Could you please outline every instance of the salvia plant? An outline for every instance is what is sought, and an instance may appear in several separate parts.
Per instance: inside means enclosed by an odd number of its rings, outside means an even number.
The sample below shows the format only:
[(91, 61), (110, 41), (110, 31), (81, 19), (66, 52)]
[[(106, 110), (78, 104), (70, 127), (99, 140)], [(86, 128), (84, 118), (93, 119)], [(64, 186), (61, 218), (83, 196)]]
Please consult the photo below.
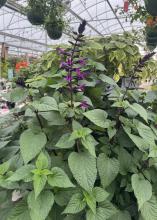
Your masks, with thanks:
[[(86, 26), (86, 21), (83, 21), (79, 27), (78, 32), (74, 32), (70, 51), (59, 47), (56, 52), (60, 55), (60, 64), (56, 70), (32, 77), (26, 81), (24, 87), (17, 87), (4, 97), (16, 103), (23, 101), (24, 105), (21, 109), (17, 107), (4, 117), (0, 119), (0, 204), (0, 220), (7, 220), (118, 220), (157, 220), (157, 214), (157, 127), (157, 114), (155, 106), (157, 99), (156, 92), (141, 92), (127, 88), (121, 89), (113, 79), (103, 74), (106, 70), (102, 64), (81, 55), (84, 38), (83, 34)], [(130, 83), (135, 75), (155, 53), (150, 53), (137, 61), (130, 76)]]

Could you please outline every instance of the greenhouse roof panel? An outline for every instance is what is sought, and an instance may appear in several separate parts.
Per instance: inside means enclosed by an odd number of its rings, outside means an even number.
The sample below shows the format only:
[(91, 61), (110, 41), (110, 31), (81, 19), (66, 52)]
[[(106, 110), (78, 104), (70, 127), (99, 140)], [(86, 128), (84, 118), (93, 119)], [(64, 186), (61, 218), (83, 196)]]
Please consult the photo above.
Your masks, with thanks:
[[(115, 33), (121, 33), (125, 31), (129, 31), (133, 29), (141, 28), (142, 25), (138, 22), (136, 22), (131, 26), (129, 19), (127, 22), (125, 17), (116, 14), (116, 10), (117, 6), (123, 7), (123, 0), (71, 0), (70, 6), (71, 7), (67, 6), (67, 11), (66, 15), (65, 15), (72, 30), (76, 31), (78, 26), (82, 19), (86, 19), (88, 24), (86, 30), (85, 35), (90, 36), (100, 36), (109, 35)], [(20, 6), (24, 7), (28, 4), (26, 0), (8, 0), (7, 7), (0, 8), (0, 42), (5, 42), (9, 45), (15, 48), (24, 49), (31, 51), (42, 52), (48, 49), (48, 46), (53, 44), (60, 43), (64, 43), (68, 41), (69, 37), (67, 31), (59, 41), (54, 41), (49, 39), (43, 27), (34, 26), (29, 23), (26, 16), (20, 13)]]

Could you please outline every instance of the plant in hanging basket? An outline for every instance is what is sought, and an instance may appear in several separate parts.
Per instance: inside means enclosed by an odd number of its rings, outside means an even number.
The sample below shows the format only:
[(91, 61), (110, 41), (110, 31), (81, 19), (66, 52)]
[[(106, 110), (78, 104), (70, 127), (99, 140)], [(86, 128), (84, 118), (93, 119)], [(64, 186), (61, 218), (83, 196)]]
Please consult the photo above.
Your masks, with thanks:
[(60, 39), (62, 37), (63, 29), (63, 23), (60, 19), (60, 21), (50, 21), (46, 22), (45, 27), (46, 30), (48, 35), (51, 39), (56, 40)]
[(153, 16), (157, 16), (157, 0), (145, 0), (145, 3), (146, 9), (150, 15), (151, 14)]
[(4, 6), (6, 4), (7, 0), (0, 0), (0, 8)]
[(40, 25), (44, 24), (45, 16), (45, 12), (44, 14), (43, 8), (34, 6), (33, 8), (28, 9), (27, 13), (27, 17), (30, 23), (34, 25)]

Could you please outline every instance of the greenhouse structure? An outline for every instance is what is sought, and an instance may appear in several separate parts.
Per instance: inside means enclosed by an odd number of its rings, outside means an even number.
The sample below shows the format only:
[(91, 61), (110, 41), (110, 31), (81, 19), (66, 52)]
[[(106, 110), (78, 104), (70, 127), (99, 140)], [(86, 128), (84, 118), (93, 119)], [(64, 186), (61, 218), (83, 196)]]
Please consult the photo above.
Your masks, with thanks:
[(157, 0), (0, 0), (0, 220), (157, 220)]

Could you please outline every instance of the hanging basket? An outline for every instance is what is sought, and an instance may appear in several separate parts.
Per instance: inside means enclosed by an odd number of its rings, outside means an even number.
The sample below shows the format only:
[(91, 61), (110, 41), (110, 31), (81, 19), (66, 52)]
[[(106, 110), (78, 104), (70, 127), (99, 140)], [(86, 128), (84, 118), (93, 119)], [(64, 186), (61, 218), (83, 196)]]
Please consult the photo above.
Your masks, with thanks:
[(157, 16), (157, 0), (145, 0), (145, 3), (146, 9), (150, 15), (155, 16)]
[(157, 38), (157, 26), (152, 27), (148, 27), (148, 25), (145, 29), (146, 33), (146, 36), (150, 38)]
[(4, 6), (6, 4), (7, 0), (0, 0), (0, 8)]
[(61, 38), (62, 36), (63, 31), (63, 27), (62, 23), (58, 22), (47, 22), (45, 26), (45, 28), (49, 37), (54, 40), (57, 40)]
[(44, 24), (45, 18), (45, 16), (44, 9), (43, 9), (39, 7), (32, 7), (34, 8), (29, 9), (27, 13), (27, 17), (30, 23), (34, 25), (40, 25)]

